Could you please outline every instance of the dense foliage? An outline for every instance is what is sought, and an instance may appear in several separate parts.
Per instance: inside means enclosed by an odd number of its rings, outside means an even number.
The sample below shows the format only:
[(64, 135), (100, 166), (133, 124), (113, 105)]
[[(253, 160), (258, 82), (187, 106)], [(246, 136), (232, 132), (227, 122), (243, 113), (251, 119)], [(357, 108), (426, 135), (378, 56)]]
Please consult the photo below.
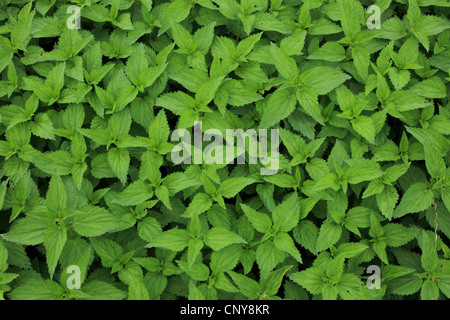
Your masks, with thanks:
[[(450, 297), (450, 100), (450, 3), (446, 0), (170, 0), (0, 0), (0, 210), (0, 298), (15, 299), (444, 299)], [(262, 174), (263, 162), (250, 163), (251, 147), (246, 145), (246, 163), (175, 163), (172, 158), (174, 130), (184, 128), (192, 133), (195, 121), (202, 121), (202, 130), (215, 129), (224, 134), (227, 129), (278, 129), (280, 148), (268, 154), (280, 160), (276, 174)], [(376, 28), (376, 11), (366, 9), (375, 4), (381, 18)], [(373, 277), (379, 268), (382, 282)]]

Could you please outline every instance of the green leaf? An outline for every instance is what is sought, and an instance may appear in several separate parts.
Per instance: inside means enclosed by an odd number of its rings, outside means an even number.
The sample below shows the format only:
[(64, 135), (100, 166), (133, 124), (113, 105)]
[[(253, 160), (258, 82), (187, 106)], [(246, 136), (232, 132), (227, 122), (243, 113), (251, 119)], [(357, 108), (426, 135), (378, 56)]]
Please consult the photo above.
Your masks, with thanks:
[(308, 59), (315, 60), (322, 60), (334, 62), (338, 62), (343, 60), (346, 58), (345, 55), (345, 50), (339, 43), (335, 42), (327, 42), (323, 44), (323, 46), (316, 50), (310, 55), (309, 54)]
[(368, 247), (368, 246), (361, 243), (342, 243), (337, 247), (338, 255), (340, 256), (348, 259), (358, 255), (365, 251)]
[(127, 186), (127, 188), (117, 195), (113, 200), (115, 202), (123, 206), (130, 206), (137, 205), (146, 201), (152, 198), (153, 194), (152, 189), (146, 184), (139, 180), (134, 182)]
[(12, 60), (14, 53), (6, 50), (0, 50), (0, 71), (1, 73), (4, 69), (4, 68), (8, 66)]
[(360, 295), (362, 284), (361, 279), (357, 276), (350, 273), (346, 273), (341, 276), (336, 286), (338, 290), (338, 293), (340, 297), (345, 300), (355, 300), (360, 299)]
[(289, 277), (291, 280), (300, 285), (312, 294), (316, 295), (322, 293), (322, 289), (325, 284), (322, 279), (323, 275), (321, 270), (317, 268), (312, 267), (302, 271), (292, 273)]
[(404, 91), (398, 90), (400, 91), (395, 91), (391, 93), (389, 97), (389, 101), (394, 105), (397, 111), (402, 112), (409, 111), (426, 107), (427, 105), (426, 101), (421, 96), (417, 95), (411, 91)]
[(438, 179), (444, 177), (446, 174), (446, 165), (444, 160), (440, 155), (436, 149), (436, 148), (431, 145), (432, 144), (425, 143), (424, 148), (425, 162), (427, 170), (431, 177), (434, 178)]
[(371, 118), (364, 116), (359, 116), (354, 119), (351, 120), (351, 122), (353, 129), (370, 143), (375, 145), (375, 134), (376, 136), (375, 126), (373, 121)]
[(272, 176), (264, 177), (264, 180), (275, 185), (279, 187), (286, 188), (292, 188), (296, 187), (297, 184), (293, 177), (289, 175), (285, 174), (277, 174)]
[(126, 292), (122, 291), (112, 284), (103, 281), (93, 280), (83, 285), (83, 291), (90, 296), (89, 297), (88, 300), (122, 300), (126, 298)]
[(164, 204), (164, 206), (170, 210), (172, 209), (170, 202), (170, 198), (169, 191), (167, 187), (163, 185), (159, 185), (155, 190), (155, 194), (158, 199)]
[(284, 261), (287, 255), (283, 251), (279, 249), (270, 241), (266, 241), (258, 246), (256, 253), (256, 261), (258, 265), (261, 272), (261, 277), (263, 278), (271, 272), (276, 266)]
[(400, 224), (391, 223), (384, 226), (384, 232), (383, 236), (386, 242), (387, 246), (393, 247), (397, 247), (402, 246), (410, 241), (416, 237), (417, 233), (417, 229), (408, 228)]
[(227, 272), (232, 270), (236, 267), (243, 252), (240, 245), (231, 245), (218, 251), (214, 251), (211, 256), (211, 260), (210, 267), (213, 272)]
[(328, 67), (323, 67), (316, 67), (302, 73), (299, 78), (303, 83), (304, 85), (312, 87), (319, 95), (324, 95), (328, 93), (339, 86), (351, 77), (336, 68)]
[(247, 242), (244, 239), (235, 233), (224, 228), (220, 227), (216, 227), (207, 231), (204, 237), (204, 241), (206, 245), (210, 247), (215, 251), (217, 251), (228, 246), (232, 244), (245, 243)]
[(151, 297), (157, 298), (160, 297), (161, 293), (166, 289), (167, 283), (167, 279), (168, 278), (163, 275), (162, 274), (149, 272), (145, 275), (144, 280), (145, 285)]
[(393, 289), (392, 293), (396, 294), (401, 295), (409, 295), (415, 293), (421, 289), (423, 281), (418, 277), (413, 275), (410, 275), (402, 277), (392, 280), (390, 283)]
[(258, 232), (265, 233), (269, 232), (272, 226), (272, 221), (268, 215), (258, 212), (252, 208), (244, 204), (241, 204), (241, 207), (249, 221)]
[(450, 290), (449, 283), (449, 279), (447, 278), (443, 278), (445, 279), (440, 279), (439, 283), (438, 281), (438, 286), (441, 292), (443, 292), (447, 298), (449, 297), (450, 293), (449, 288)]
[(176, 229), (170, 229), (172, 230), (165, 231), (160, 234), (156, 237), (153, 240), (147, 247), (156, 247), (163, 248), (174, 251), (182, 251), (188, 245), (188, 241), (192, 238), (190, 234), (184, 230)]
[(204, 245), (202, 241), (198, 239), (191, 239), (189, 240), (188, 249), (188, 266), (192, 266), (193, 263), (200, 253), (202, 248), (204, 247)]
[(270, 46), (270, 52), (272, 56), (273, 60), (278, 71), (281, 76), (288, 80), (296, 79), (298, 75), (299, 71), (296, 63), (294, 59), (290, 57), (281, 49), (274, 45)]
[(433, 281), (427, 280), (425, 280), (422, 285), (420, 293), (420, 296), (421, 300), (438, 300), (439, 296), (439, 288), (437, 283)]
[(243, 189), (254, 182), (254, 179), (250, 178), (239, 177), (237, 178), (231, 178), (224, 181), (221, 184), (217, 191), (217, 193), (221, 195), (226, 198), (231, 198), (235, 196)]
[(288, 195), (286, 199), (280, 204), (276, 207), (272, 213), (272, 217), (274, 224), (274, 228), (279, 231), (286, 232), (291, 230), (298, 224), (300, 211), (300, 202), (296, 192)]
[(59, 259), (67, 239), (67, 229), (64, 227), (55, 226), (50, 227), (45, 233), (44, 236), (44, 246), (46, 250), (46, 259), (50, 276), (52, 279)]
[(381, 212), (387, 219), (391, 220), (393, 216), (395, 207), (398, 201), (399, 197), (397, 190), (394, 187), (390, 186), (386, 186), (380, 193), (376, 195), (376, 201), (379, 208)]
[(62, 181), (61, 177), (56, 175), (52, 177), (49, 184), (49, 188), (47, 192), (46, 199), (47, 208), (54, 213), (59, 212), (67, 208), (67, 195), (65, 186)]
[(290, 90), (284, 89), (279, 89), (272, 94), (268, 99), (266, 104), (264, 108), (259, 128), (268, 128), (289, 116), (294, 110), (297, 103), (296, 97)]
[(121, 246), (114, 241), (104, 238), (94, 238), (89, 240), (97, 255), (101, 258), (101, 262), (104, 267), (111, 268), (116, 263), (120, 260), (123, 254), (123, 250)]
[(44, 114), (40, 113), (35, 116), (34, 121), (30, 123), (30, 127), (33, 134), (41, 138), (53, 140), (54, 138), (54, 128), (53, 124), (47, 114)]
[(63, 300), (63, 296), (65, 293), (65, 289), (55, 282), (51, 280), (45, 280), (31, 279), (24, 282), (13, 290), (10, 294), (10, 298), (14, 300)]
[(216, 275), (215, 282), (214, 284), (215, 288), (228, 292), (232, 292), (236, 293), (240, 291), (231, 283), (231, 282), (225, 275), (224, 273), (220, 273)]
[(254, 280), (243, 275), (232, 271), (228, 271), (229, 274), (240, 290), (248, 299), (253, 300), (257, 299), (259, 294), (263, 291), (262, 287), (259, 283)]
[(433, 195), (433, 191), (428, 188), (427, 184), (420, 182), (411, 185), (407, 190), (403, 196), (399, 204), (396, 208), (393, 214), (393, 218), (398, 218), (410, 213), (414, 213), (422, 211), (428, 208), (432, 205), (434, 197)]
[(207, 280), (210, 272), (208, 267), (205, 265), (201, 263), (195, 263), (191, 266), (189, 266), (186, 262), (182, 261), (177, 261), (178, 264), (183, 271), (187, 273), (188, 276), (195, 280), (199, 281), (203, 281)]
[(312, 87), (308, 86), (302, 86), (296, 90), (296, 98), (305, 113), (321, 124), (324, 124), (323, 111), (322, 106), (318, 102), (318, 96), (316, 92)]
[(308, 220), (302, 220), (299, 224), (293, 231), (293, 236), (297, 243), (304, 247), (312, 253), (316, 253), (316, 244), (319, 233), (319, 229), (317, 227), (312, 221)]
[(446, 187), (441, 189), (441, 195), (442, 200), (444, 203), (448, 211), (449, 210), (450, 212), (450, 188), (448, 187)]
[(191, 217), (199, 215), (202, 213), (207, 211), (212, 206), (213, 202), (211, 198), (208, 194), (204, 193), (199, 193), (194, 196), (185, 213), (184, 212), (184, 216), (189, 217)]
[(205, 297), (203, 293), (196, 287), (192, 281), (190, 281), (189, 286), (189, 292), (188, 299), (191, 300), (205, 300)]
[(294, 242), (290, 236), (286, 233), (284, 232), (280, 232), (274, 239), (274, 245), (279, 249), (289, 254), (293, 257), (300, 263), (302, 263), (302, 259), (300, 253), (296, 247)]
[(74, 164), (75, 164), (75, 160), (73, 158), (68, 152), (60, 150), (61, 151), (47, 152), (43, 154), (38, 155), (32, 160), (37, 167), (46, 173), (53, 175), (66, 175), (70, 174)]
[(388, 74), (390, 79), (396, 90), (399, 90), (406, 86), (410, 80), (410, 72), (407, 70), (399, 70), (394, 67), (393, 67), (389, 70)]
[(421, 264), (425, 271), (435, 271), (439, 264), (439, 259), (436, 250), (436, 246), (434, 237), (427, 231), (423, 230), (421, 234), (418, 237), (419, 244), (421, 248), (422, 252), (421, 259)]
[(73, 219), (73, 229), (80, 235), (88, 237), (96, 237), (108, 232), (110, 232), (119, 229), (122, 225), (122, 224), (119, 218), (112, 214), (107, 210), (101, 207), (97, 206), (86, 206), (79, 210), (79, 212)]
[(11, 31), (11, 44), (16, 48), (23, 50), (25, 50), (29, 40), (30, 40), (32, 21), (36, 11), (31, 11), (31, 7), (33, 6), (29, 3), (23, 7), (19, 12), (17, 17), (17, 21)]
[(263, 286), (264, 292), (267, 296), (273, 296), (277, 294), (282, 283), (284, 275), (294, 266), (289, 265), (285, 265), (287, 266), (282, 267), (277, 270), (273, 271), (261, 281), (261, 285)]
[(427, 79), (420, 82), (411, 87), (411, 91), (423, 97), (430, 98), (445, 98), (447, 95), (445, 86), (441, 79), (437, 77), (434, 77)]
[(108, 162), (114, 172), (120, 180), (122, 184), (125, 184), (127, 177), (130, 161), (130, 157), (129, 153), (126, 149), (112, 148), (108, 151), (107, 156)]
[(138, 222), (137, 229), (138, 227), (138, 233), (141, 238), (146, 241), (151, 242), (158, 235), (162, 232), (162, 229), (160, 225), (157, 220), (151, 217), (145, 217), (142, 221)]
[(354, 47), (352, 51), (352, 56), (356, 69), (363, 80), (366, 80), (368, 76), (369, 67), (370, 63), (370, 54), (369, 50), (364, 47)]
[(53, 221), (46, 216), (35, 215), (31, 215), (15, 221), (8, 233), (4, 234), (3, 238), (9, 241), (14, 242), (19, 244), (32, 245), (37, 245), (43, 243), (44, 239), (44, 235), (47, 229), (52, 226)]
[(363, 9), (360, 3), (356, 1), (352, 0), (345, 0), (340, 2), (341, 18), (341, 25), (345, 35), (351, 39), (351, 40), (355, 39), (356, 35), (360, 32), (361, 28), (360, 21), (361, 21), (361, 17), (363, 13)]
[(381, 240), (377, 240), (372, 244), (372, 248), (373, 250), (383, 263), (388, 264), (389, 264), (388, 257), (387, 258), (386, 246), (387, 248), (386, 242)]
[(380, 177), (383, 175), (383, 171), (378, 163), (374, 161), (365, 159), (352, 159), (350, 160), (346, 160), (346, 163), (350, 165), (350, 168), (346, 170), (347, 181), (351, 184), (357, 184), (363, 181), (369, 181)]
[(3, 242), (0, 241), (0, 273), (4, 273), (8, 268), (8, 252), (4, 245), (3, 246)]
[(342, 233), (342, 229), (341, 226), (332, 222), (324, 222), (320, 228), (319, 233), (316, 244), (316, 251), (319, 252), (327, 249), (334, 244), (340, 239)]

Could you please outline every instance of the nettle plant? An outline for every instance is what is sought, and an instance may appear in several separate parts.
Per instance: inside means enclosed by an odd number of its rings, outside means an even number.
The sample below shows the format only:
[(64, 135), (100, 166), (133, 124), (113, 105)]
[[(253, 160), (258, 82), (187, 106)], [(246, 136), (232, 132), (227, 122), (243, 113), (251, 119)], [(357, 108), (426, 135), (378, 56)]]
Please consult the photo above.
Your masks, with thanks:
[[(0, 299), (266, 299), (450, 299), (450, 101), (450, 4), (444, 0), (113, 0), (0, 0)], [(195, 162), (174, 162), (171, 155), (179, 141), (172, 138), (176, 129), (193, 136), (196, 122), (203, 132), (215, 130), (225, 136), (228, 130), (240, 130), (244, 137), (250, 132), (275, 130), (281, 143), (266, 156), (276, 157), (278, 171), (263, 175), (264, 163), (248, 161), (266, 155), (261, 144), (243, 143), (238, 149), (228, 148), (225, 162), (208, 162), (200, 152), (212, 142), (210, 137), (190, 145)]]

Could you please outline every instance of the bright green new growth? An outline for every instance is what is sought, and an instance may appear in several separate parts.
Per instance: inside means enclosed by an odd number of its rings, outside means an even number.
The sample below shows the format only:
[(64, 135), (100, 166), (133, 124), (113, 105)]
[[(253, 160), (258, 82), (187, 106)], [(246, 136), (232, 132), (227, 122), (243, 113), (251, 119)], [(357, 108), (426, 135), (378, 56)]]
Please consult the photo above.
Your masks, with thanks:
[[(450, 20), (450, 6), (447, 0), (165, 0), (34, 0), (2, 0), (0, 14), (0, 299), (82, 300), (267, 299), (416, 299), (433, 300), (450, 298)], [(274, 175), (261, 175), (261, 163), (173, 163), (172, 152), (179, 141), (171, 136), (175, 129), (186, 129), (192, 134), (195, 121), (201, 121), (203, 130), (277, 129), (280, 137), (279, 169)], [(380, 8), (379, 29), (370, 23), (378, 19), (365, 9), (373, 4)], [(244, 146), (246, 159), (255, 156), (248, 144)], [(379, 270), (379, 280), (369, 270)]]

